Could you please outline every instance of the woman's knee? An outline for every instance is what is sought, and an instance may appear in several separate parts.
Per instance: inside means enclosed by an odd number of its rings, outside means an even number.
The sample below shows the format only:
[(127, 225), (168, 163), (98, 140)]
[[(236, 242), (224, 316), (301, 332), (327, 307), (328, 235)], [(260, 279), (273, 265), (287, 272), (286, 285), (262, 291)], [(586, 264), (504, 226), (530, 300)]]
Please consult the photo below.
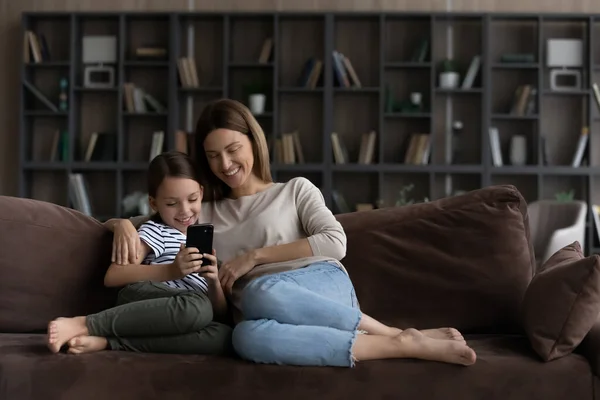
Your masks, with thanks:
[(253, 361), (259, 361), (260, 345), (264, 340), (264, 338), (258, 331), (260, 326), (264, 324), (267, 320), (254, 320), (252, 321), (243, 321), (237, 325), (233, 330), (232, 337), (232, 344), (235, 351), (241, 358)]
[(265, 317), (265, 312), (267, 307), (270, 309), (275, 306), (278, 297), (273, 290), (274, 285), (280, 280), (274, 277), (270, 277), (267, 279), (258, 279), (251, 282), (244, 289), (241, 296), (241, 309), (242, 313), (246, 319), (257, 319)]

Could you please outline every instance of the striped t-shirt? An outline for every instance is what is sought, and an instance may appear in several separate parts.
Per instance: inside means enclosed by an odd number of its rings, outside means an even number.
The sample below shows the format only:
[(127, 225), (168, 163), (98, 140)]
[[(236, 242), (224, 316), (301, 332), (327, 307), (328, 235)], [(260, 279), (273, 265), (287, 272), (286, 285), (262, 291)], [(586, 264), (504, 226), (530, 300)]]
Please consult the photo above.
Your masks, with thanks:
[[(144, 241), (152, 250), (143, 260), (143, 264), (166, 264), (173, 263), (180, 249), (182, 243), (185, 244), (186, 236), (176, 229), (162, 223), (158, 223), (153, 221), (147, 221), (141, 225), (138, 231), (140, 239)], [(192, 273), (182, 278), (176, 280), (164, 281), (163, 283), (170, 287), (175, 288), (193, 290), (199, 290), (207, 294), (208, 289), (207, 280), (196, 273)]]

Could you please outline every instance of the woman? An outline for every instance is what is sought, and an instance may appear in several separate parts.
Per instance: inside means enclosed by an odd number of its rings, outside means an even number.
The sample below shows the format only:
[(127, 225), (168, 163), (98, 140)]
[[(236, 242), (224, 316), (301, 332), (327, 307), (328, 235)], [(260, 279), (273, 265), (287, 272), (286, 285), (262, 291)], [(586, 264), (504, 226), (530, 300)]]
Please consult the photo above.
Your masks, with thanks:
[[(196, 126), (197, 160), (201, 181), (205, 188), (205, 200), (210, 201), (202, 207), (202, 219), (215, 225), (215, 249), (224, 262), (219, 271), (220, 282), (232, 301), (236, 326), (233, 333), (233, 347), (241, 357), (256, 362), (294, 365), (353, 366), (356, 361), (389, 358), (417, 358), (466, 365), (474, 364), (476, 355), (456, 329), (445, 328), (422, 331), (389, 327), (362, 313), (358, 306), (353, 286), (347, 273), (340, 261), (346, 253), (346, 237), (341, 226), (324, 202), (321, 192), (305, 178), (295, 178), (286, 183), (274, 183), (271, 178), (267, 145), (263, 131), (245, 106), (233, 100), (223, 99), (207, 104)], [(117, 263), (124, 262), (138, 251), (139, 240), (133, 224), (125, 219), (114, 223), (115, 239), (113, 254)]]

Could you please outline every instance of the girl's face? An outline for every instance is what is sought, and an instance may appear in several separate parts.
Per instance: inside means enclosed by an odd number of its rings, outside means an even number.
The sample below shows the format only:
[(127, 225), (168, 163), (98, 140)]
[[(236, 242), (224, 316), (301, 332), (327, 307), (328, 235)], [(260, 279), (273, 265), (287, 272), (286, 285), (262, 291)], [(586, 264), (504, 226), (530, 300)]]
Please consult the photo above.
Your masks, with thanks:
[(178, 177), (166, 177), (158, 188), (156, 197), (150, 197), (150, 205), (154, 211), (159, 213), (164, 223), (176, 229), (185, 234), (188, 226), (197, 222), (200, 214), (203, 191), (199, 183), (193, 179)]
[(209, 166), (214, 174), (231, 188), (235, 189), (239, 188), (245, 184), (253, 173), (254, 158), (252, 144), (248, 136), (237, 131), (221, 128), (213, 131), (209, 134), (204, 141), (204, 147)]

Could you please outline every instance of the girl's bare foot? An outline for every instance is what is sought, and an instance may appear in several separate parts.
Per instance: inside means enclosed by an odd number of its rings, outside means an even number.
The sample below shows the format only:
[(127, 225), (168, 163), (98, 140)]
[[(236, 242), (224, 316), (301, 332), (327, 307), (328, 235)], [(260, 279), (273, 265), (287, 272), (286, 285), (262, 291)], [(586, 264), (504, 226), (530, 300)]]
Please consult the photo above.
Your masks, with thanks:
[(439, 339), (435, 339), (428, 336), (415, 329), (406, 329), (394, 338), (397, 344), (399, 356), (409, 358), (413, 358), (457, 364), (468, 366), (474, 364), (476, 360), (476, 355), (474, 351), (464, 343), (455, 340)]
[(464, 343), (466, 343), (461, 333), (457, 330), (453, 328), (448, 328), (444, 328), (430, 329), (420, 330), (424, 335), (434, 339), (439, 339), (452, 340)]
[(78, 354), (91, 353), (101, 351), (106, 349), (108, 345), (107, 339), (103, 337), (91, 336), (78, 336), (68, 341), (69, 347), (68, 352), (72, 354)]
[(47, 344), (50, 350), (54, 353), (58, 353), (64, 344), (65, 344), (71, 339), (78, 336), (88, 335), (88, 332), (86, 324), (86, 318), (82, 316), (83, 317), (65, 318), (58, 318), (50, 322), (48, 326), (48, 342)]

